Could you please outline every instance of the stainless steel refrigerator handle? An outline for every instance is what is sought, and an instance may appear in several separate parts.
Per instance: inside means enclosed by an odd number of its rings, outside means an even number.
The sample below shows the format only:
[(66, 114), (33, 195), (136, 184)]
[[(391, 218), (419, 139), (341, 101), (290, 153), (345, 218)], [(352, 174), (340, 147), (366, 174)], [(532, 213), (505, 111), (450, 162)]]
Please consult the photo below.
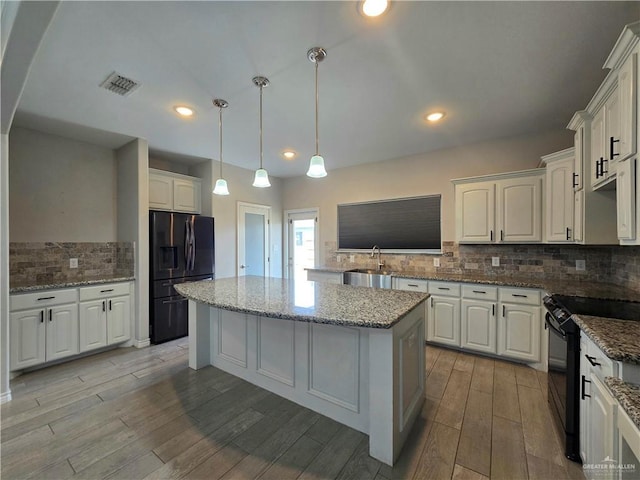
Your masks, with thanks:
[(192, 217), (191, 224), (191, 268), (189, 269), (193, 270), (195, 267), (196, 244), (195, 239), (195, 218)]
[(189, 223), (188, 219), (185, 223), (184, 247), (184, 253), (185, 269), (188, 270), (189, 268)]

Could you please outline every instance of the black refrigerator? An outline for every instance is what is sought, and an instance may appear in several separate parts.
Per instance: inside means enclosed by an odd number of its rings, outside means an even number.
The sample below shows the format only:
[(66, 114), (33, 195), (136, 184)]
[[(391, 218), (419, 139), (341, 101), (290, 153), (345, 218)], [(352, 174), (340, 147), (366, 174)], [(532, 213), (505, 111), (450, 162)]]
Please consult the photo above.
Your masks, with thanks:
[(188, 335), (188, 301), (177, 293), (173, 286), (180, 283), (215, 278), (214, 231), (214, 218), (189, 214), (158, 211), (150, 211), (150, 333), (151, 343), (157, 344)]

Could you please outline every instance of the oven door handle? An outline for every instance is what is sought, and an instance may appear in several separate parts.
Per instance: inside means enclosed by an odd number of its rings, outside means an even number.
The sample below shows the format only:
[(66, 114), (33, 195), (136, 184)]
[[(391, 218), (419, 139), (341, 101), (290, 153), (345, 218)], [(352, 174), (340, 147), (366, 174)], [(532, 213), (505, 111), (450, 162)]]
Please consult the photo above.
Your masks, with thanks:
[(547, 313), (545, 317), (545, 325), (546, 325), (553, 330), (558, 334), (564, 339), (566, 338), (566, 333), (556, 327), (552, 321), (552, 317), (550, 313)]

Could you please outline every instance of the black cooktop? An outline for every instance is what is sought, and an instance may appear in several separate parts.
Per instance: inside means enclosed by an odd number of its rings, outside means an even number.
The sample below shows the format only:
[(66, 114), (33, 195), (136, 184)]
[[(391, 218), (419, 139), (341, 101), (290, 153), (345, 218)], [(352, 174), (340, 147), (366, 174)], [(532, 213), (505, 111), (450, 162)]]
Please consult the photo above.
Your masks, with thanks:
[(571, 314), (596, 316), (616, 319), (640, 321), (640, 302), (634, 302), (615, 300), (600, 299), (587, 297), (578, 297), (553, 294), (552, 298), (564, 306)]

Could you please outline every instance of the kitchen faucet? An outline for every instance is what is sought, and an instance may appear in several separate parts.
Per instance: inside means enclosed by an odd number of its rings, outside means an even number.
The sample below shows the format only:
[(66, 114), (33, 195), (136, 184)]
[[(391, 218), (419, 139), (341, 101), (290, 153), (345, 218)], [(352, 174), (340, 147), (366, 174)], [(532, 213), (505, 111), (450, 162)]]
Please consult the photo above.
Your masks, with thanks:
[(370, 253), (371, 258), (373, 258), (375, 254), (377, 248), (377, 269), (381, 271), (383, 266), (384, 268), (384, 262), (381, 262), (381, 257), (380, 259), (381, 253), (380, 248), (378, 245), (374, 245), (371, 254)]

